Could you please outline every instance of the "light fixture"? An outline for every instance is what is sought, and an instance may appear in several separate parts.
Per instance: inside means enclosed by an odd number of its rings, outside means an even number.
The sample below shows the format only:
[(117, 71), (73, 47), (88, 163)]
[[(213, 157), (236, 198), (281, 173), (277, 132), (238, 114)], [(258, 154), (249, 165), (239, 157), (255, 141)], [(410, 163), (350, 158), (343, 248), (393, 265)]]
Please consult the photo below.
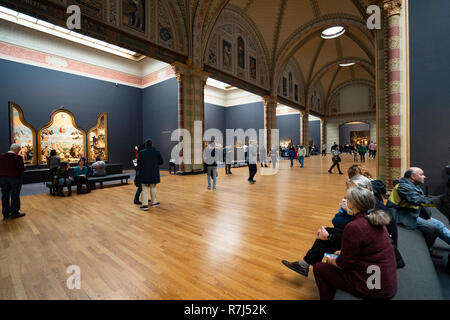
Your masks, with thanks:
[(218, 88), (224, 90), (231, 90), (233, 87), (230, 85), (226, 83), (216, 80), (212, 78), (208, 78), (207, 81), (207, 85)]
[(350, 66), (355, 65), (355, 62), (351, 62), (349, 63), (342, 63), (338, 65), (342, 67), (346, 67)]
[(136, 54), (136, 52), (113, 45), (81, 34), (80, 33), (63, 28), (50, 23), (10, 9), (0, 6), (0, 19), (6, 20), (30, 28), (68, 40), (75, 42), (97, 49), (114, 54), (119, 56), (137, 61), (142, 60), (145, 56)]
[(325, 29), (322, 33), (321, 36), (323, 39), (331, 39), (336, 38), (344, 34), (345, 32), (345, 28), (342, 26), (336, 26)]

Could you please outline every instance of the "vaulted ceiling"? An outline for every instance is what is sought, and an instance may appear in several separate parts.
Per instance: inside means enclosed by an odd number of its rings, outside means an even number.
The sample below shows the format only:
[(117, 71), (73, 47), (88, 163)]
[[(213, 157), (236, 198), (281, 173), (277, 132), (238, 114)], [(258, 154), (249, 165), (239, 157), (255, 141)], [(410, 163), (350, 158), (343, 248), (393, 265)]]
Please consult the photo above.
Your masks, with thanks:
[[(274, 93), (278, 86), (279, 76), (290, 59), (294, 58), (299, 66), (304, 77), (306, 93), (319, 84), (323, 88), (326, 101), (329, 97), (330, 93), (344, 83), (351, 81), (375, 81), (375, 55), (374, 34), (366, 28), (366, 17), (367, 0), (229, 0), (224, 6), (223, 1), (217, 0), (210, 3), (222, 3), (219, 7), (233, 10), (239, 13), (254, 26), (266, 51), (267, 59), (271, 75), (271, 86)], [(321, 33), (326, 27), (341, 25), (346, 28), (345, 34), (337, 38), (326, 40), (321, 38)], [(357, 63), (350, 67), (340, 67), (339, 63), (353, 62)]]

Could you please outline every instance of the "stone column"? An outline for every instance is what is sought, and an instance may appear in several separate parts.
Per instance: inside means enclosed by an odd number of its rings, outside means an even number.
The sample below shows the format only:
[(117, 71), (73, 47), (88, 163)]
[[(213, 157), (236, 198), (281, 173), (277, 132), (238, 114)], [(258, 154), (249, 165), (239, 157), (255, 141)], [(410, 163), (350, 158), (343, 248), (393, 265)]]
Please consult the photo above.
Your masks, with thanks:
[(263, 96), (264, 106), (264, 129), (266, 130), (266, 134), (264, 139), (264, 143), (266, 148), (267, 153), (269, 154), (272, 147), (271, 143), (272, 139), (271, 130), (273, 129), (277, 129), (276, 114), (277, 102), (277, 98), (274, 94), (269, 96)]
[[(326, 126), (327, 122), (326, 117), (322, 118), (321, 119), (321, 143), (319, 152), (321, 153), (324, 144), (327, 144), (326, 139)], [(327, 147), (328, 149), (328, 146)]]
[(386, 182), (388, 190), (393, 188), (393, 180), (402, 177), (401, 130), (401, 101), (400, 83), (401, 79), (400, 60), (400, 16), (402, 5), (402, 0), (384, 0), (383, 5), (386, 18), (385, 43), (385, 73), (388, 77), (385, 77), (386, 99), (385, 125), (386, 139)]
[[(203, 144), (204, 122), (204, 88), (209, 75), (199, 68), (194, 67), (192, 64), (186, 65), (175, 61), (172, 65), (178, 81), (178, 128), (189, 130), (191, 137), (191, 163), (182, 163), (179, 167), (180, 174), (186, 173), (199, 172), (203, 171)], [(194, 136), (194, 123), (201, 120), (201, 137)], [(198, 159), (196, 164), (195, 150), (201, 150), (201, 156), (197, 154), (197, 158), (200, 156), (202, 160)], [(189, 143), (184, 140), (183, 143)], [(184, 153), (182, 158), (185, 158)]]
[(309, 110), (306, 110), (301, 112), (302, 123), (301, 132), (301, 142), (306, 149), (306, 150), (310, 150), (308, 149), (309, 145)]

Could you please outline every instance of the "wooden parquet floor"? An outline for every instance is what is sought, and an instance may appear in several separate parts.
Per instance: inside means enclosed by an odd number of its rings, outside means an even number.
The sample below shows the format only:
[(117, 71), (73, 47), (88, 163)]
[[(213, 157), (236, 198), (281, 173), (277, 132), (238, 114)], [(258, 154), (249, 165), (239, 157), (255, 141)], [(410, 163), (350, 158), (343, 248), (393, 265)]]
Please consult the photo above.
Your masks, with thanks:
[[(136, 189), (133, 184), (98, 189), (89, 194), (62, 198), (51, 197), (47, 194), (22, 197), (22, 211), (28, 213), (25, 218), (0, 223), (0, 299), (219, 299), (223, 300), (242, 299), (290, 299), (319, 299), (312, 272), (307, 280), (280, 264), (282, 259), (295, 260), (302, 258), (314, 241), (317, 229), (322, 225), (329, 225), (345, 192), (345, 176), (327, 173), (332, 158), (317, 156), (305, 160), (305, 168), (300, 169), (298, 161), (292, 170), (288, 161), (283, 161), (279, 174), (272, 176), (262, 176), (258, 174), (254, 185), (247, 184), (248, 168), (233, 169), (230, 176), (225, 175), (224, 169), (219, 169), (217, 192), (207, 190), (206, 175), (164, 177), (157, 189), (157, 196), (162, 205), (147, 212), (141, 212), (132, 200)], [(68, 277), (67, 268), (72, 265), (79, 266), (81, 271), (81, 290), (68, 290), (66, 283)], [(342, 166), (345, 171), (353, 162), (352, 156), (344, 156)], [(375, 173), (375, 160), (367, 160), (366, 167)]]

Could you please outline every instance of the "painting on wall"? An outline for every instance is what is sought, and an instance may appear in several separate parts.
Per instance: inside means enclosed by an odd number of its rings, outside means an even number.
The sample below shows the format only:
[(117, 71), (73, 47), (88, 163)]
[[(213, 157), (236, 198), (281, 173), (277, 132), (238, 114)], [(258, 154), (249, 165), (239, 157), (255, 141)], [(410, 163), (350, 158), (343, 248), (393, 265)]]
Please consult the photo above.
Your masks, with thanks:
[(258, 79), (257, 78), (257, 63), (255, 58), (250, 56), (249, 60), (250, 70), (250, 78), (254, 80)]
[(351, 131), (350, 134), (350, 140), (353, 145), (368, 145), (368, 144), (370, 140), (370, 131)]
[(146, 31), (146, 11), (145, 0), (122, 0), (122, 21), (123, 25), (133, 29), (140, 32), (145, 33)]
[(238, 55), (238, 67), (242, 69), (245, 69), (245, 45), (244, 41), (242, 37), (238, 37), (237, 44), (237, 48), (238, 52), (237, 57)]
[(9, 103), (10, 125), (10, 144), (18, 144), (21, 146), (21, 150), (19, 154), (23, 157), (25, 165), (35, 165), (37, 161), (36, 152), (36, 133), (34, 128), (25, 121), (22, 109), (16, 104), (12, 102)]
[(225, 40), (223, 40), (223, 68), (229, 71), (232, 71), (232, 44), (229, 42)]
[(50, 122), (38, 130), (38, 143), (40, 151), (39, 158), (39, 164), (46, 164), (51, 150), (55, 150), (62, 162), (77, 163), (81, 158), (86, 156), (86, 152), (85, 148), (86, 142), (86, 135), (84, 131), (76, 125), (73, 114), (69, 111), (63, 108), (61, 108), (52, 113)]
[(88, 162), (95, 162), (98, 156), (102, 161), (108, 161), (108, 155), (107, 132), (107, 113), (105, 112), (100, 115), (98, 119), (97, 124), (94, 128), (90, 129), (87, 136), (88, 142)]

